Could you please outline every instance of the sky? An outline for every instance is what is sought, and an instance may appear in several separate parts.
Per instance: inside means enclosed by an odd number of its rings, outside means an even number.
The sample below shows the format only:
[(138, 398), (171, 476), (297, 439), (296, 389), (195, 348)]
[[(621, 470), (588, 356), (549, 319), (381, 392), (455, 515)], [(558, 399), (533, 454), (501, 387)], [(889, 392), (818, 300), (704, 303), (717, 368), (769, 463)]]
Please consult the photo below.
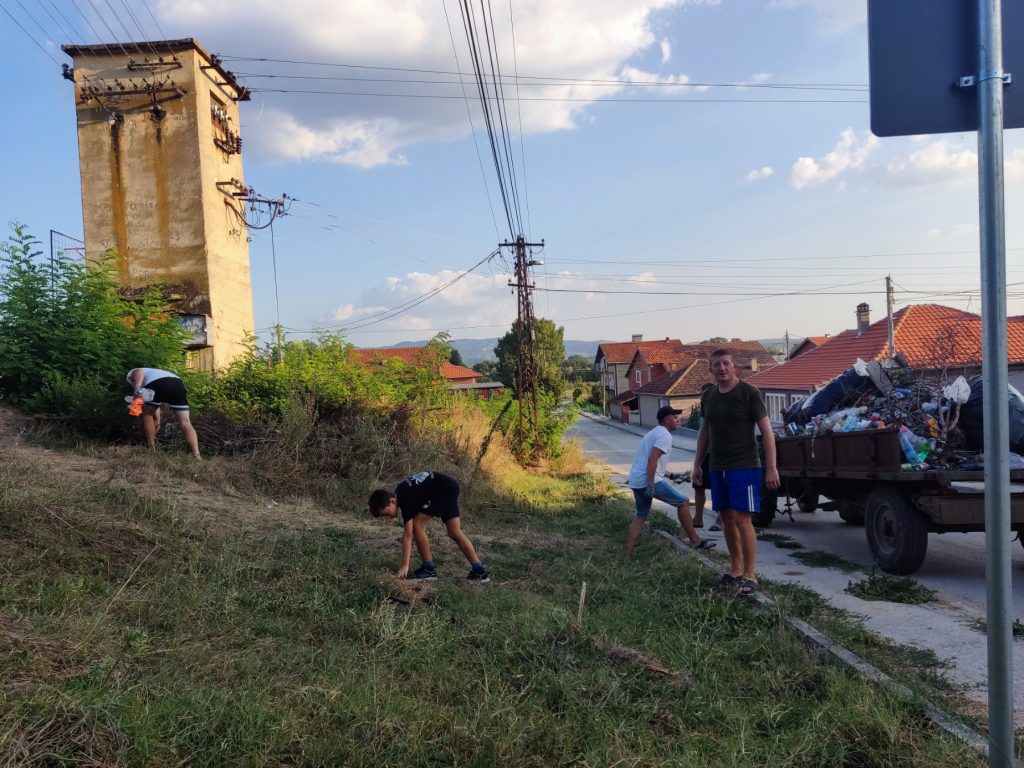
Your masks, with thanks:
[[(81, 197), (72, 85), (60, 77), (61, 44), (194, 38), (254, 91), (240, 107), (246, 182), (262, 194), (296, 200), (272, 230), (253, 231), (250, 246), (256, 328), (264, 340), (278, 321), (293, 340), (333, 331), (360, 346), (383, 346), (447, 331), (456, 339), (501, 336), (516, 317), (516, 297), (508, 285), (511, 254), (497, 245), (519, 233), (544, 246), (533, 253), (534, 311), (564, 327), (566, 339), (627, 340), (638, 332), (648, 339), (765, 338), (833, 334), (855, 325), (854, 306), (867, 301), (874, 321), (885, 313), (885, 276), (893, 278), (896, 308), (930, 301), (980, 312), (976, 134), (972, 133), (877, 139), (870, 132), (866, 3), (849, 0), (482, 0), (469, 4), (482, 47), (489, 36), (500, 73), (508, 142), (500, 185), (477, 89), (459, 0), (248, 0), (0, 0), (0, 81), (8, 107), (0, 128), (5, 183), (0, 186), (0, 216), (29, 225), (48, 250), (50, 229), (81, 238)], [(1008, 313), (1024, 315), (1024, 130), (1005, 131)], [(506, 216), (500, 189), (513, 201)]]

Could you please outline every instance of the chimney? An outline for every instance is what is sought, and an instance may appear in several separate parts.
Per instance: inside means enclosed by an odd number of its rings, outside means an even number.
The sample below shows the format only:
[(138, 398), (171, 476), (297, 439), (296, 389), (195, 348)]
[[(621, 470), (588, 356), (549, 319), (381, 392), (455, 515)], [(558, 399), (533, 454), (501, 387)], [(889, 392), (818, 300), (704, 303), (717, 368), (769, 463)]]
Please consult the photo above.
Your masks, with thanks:
[(866, 303), (859, 303), (856, 308), (857, 332), (858, 336), (862, 335), (870, 326), (870, 316), (869, 305)]
[(632, 343), (638, 343), (642, 342), (642, 338), (643, 338), (642, 334), (633, 334), (632, 337)]

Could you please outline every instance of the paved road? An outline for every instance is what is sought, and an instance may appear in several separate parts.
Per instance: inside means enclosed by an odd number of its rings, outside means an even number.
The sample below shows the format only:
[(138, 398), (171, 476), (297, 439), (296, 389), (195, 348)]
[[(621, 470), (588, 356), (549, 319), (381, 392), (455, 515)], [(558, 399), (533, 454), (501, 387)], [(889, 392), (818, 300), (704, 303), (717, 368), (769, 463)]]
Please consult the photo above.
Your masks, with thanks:
[[(975, 699), (985, 704), (987, 671), (985, 635), (974, 627), (985, 616), (984, 533), (929, 535), (928, 553), (922, 567), (912, 578), (938, 592), (938, 601), (922, 606), (863, 601), (844, 592), (850, 580), (862, 577), (827, 568), (808, 567), (791, 556), (794, 550), (778, 548), (766, 540), (759, 544), (758, 572), (765, 578), (802, 584), (818, 592), (835, 606), (865, 618), (865, 626), (898, 642), (927, 648), (955, 665), (949, 676), (968, 687)], [(835, 512), (800, 513), (794, 505), (792, 522), (785, 514), (777, 518), (769, 531), (792, 538), (806, 550), (827, 552), (868, 568), (873, 564), (863, 528), (845, 525)], [(579, 440), (594, 465), (622, 484), (643, 430), (583, 415), (568, 435)], [(1013, 614), (1024, 622), (1024, 549), (1015, 541), (1012, 545)], [(1024, 725), (1024, 639), (1014, 641), (1015, 709), (1017, 725)], [(694, 442), (692, 435), (675, 433), (671, 468), (678, 472), (692, 467)], [(692, 498), (692, 489), (684, 484), (683, 490)]]

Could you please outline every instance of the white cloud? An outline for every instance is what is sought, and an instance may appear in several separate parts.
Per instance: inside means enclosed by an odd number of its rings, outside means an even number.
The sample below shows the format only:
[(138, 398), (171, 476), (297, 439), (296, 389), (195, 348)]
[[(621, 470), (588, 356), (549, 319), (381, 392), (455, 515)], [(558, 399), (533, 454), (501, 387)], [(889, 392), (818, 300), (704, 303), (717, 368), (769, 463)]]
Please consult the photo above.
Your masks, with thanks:
[(759, 84), (767, 82), (773, 77), (773, 73), (756, 73), (752, 75), (749, 81), (754, 84)]
[(967, 236), (977, 236), (979, 229), (978, 223), (962, 223), (943, 228), (932, 228), (927, 231), (926, 236), (927, 240), (942, 240)]
[(1007, 179), (1015, 181), (1024, 180), (1024, 149), (1018, 149), (1004, 157), (1004, 170)]
[(660, 44), (661, 54), (661, 63), (666, 64), (671, 60), (672, 54), (672, 48), (671, 43), (667, 38), (661, 40)]
[[(677, 85), (681, 88), (659, 88), (657, 92), (676, 92), (689, 83), (690, 79), (686, 74), (672, 75), (656, 75), (631, 66), (624, 66), (619, 73), (620, 78), (636, 83), (647, 83), (663, 85)], [(706, 90), (705, 86), (697, 86), (694, 90)]]
[[(170, 37), (196, 37), (207, 49), (225, 56), (224, 65), (237, 72), (249, 88), (282, 88), (292, 93), (254, 92), (253, 105), (244, 107), (243, 123), (261, 108), (264, 113), (244, 134), (261, 159), (285, 161), (328, 161), (363, 167), (407, 162), (404, 150), (421, 141), (453, 142), (470, 134), (470, 127), (458, 77), (428, 73), (457, 70), (443, 4), (421, 0), (352, 0), (341, 3), (316, 0), (229, 2), (199, 3), (194, 0), (163, 0), (158, 7), (161, 24)], [(494, 12), (493, 24), (502, 72), (508, 77), (516, 64), (521, 73), (585, 79), (618, 79), (633, 57), (654, 47), (665, 63), (671, 55), (671, 44), (654, 34), (654, 15), (687, 4), (715, 4), (700, 0), (588, 0), (519, 0), (515, 5), (515, 52), (508, 13)], [(546, 87), (524, 79), (517, 90), (522, 100), (509, 113), (512, 130), (531, 134), (574, 129), (588, 120), (587, 106), (626, 87), (564, 83)], [(309, 66), (230, 59), (242, 56), (428, 70), (420, 73)], [(458, 53), (458, 70), (470, 71), (470, 57), (456, 4), (446, 4)], [(466, 85), (477, 130), (483, 123), (473, 85)], [(444, 95), (457, 98), (386, 98), (387, 93)], [(445, 80), (445, 84), (381, 82), (386, 79)], [(349, 80), (285, 79), (283, 75), (354, 78)], [(683, 84), (689, 78), (677, 74), (656, 81)], [(294, 92), (299, 90), (345, 92), (346, 96)], [(578, 101), (530, 101), (530, 97), (564, 98)], [(278, 74), (274, 80), (256, 75)]]
[(859, 139), (851, 127), (840, 133), (840, 139), (834, 150), (817, 159), (810, 157), (800, 157), (794, 164), (791, 171), (791, 183), (794, 188), (801, 189), (806, 186), (815, 186), (831, 180), (848, 171), (861, 169), (870, 155), (878, 145), (878, 138), (865, 131)]
[(942, 138), (922, 144), (908, 155), (892, 157), (886, 165), (886, 174), (888, 180), (902, 186), (919, 186), (947, 182), (963, 182), (977, 177), (977, 153), (967, 148), (953, 146), (947, 139)]
[(770, 177), (774, 172), (772, 167), (768, 166), (764, 166), (760, 168), (752, 170), (744, 177), (747, 182), (755, 182)]
[(831, 36), (845, 32), (866, 22), (866, 3), (853, 0), (770, 0), (769, 7), (790, 10), (809, 8), (816, 16), (818, 30), (822, 35)]

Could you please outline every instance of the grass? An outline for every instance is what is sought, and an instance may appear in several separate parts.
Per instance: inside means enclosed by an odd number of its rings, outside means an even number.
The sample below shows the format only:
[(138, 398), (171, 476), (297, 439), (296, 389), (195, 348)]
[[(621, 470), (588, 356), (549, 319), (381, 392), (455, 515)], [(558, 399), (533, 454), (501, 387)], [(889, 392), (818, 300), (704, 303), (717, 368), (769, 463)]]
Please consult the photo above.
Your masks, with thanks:
[(935, 591), (920, 584), (912, 579), (905, 577), (894, 576), (880, 571), (873, 567), (865, 579), (857, 582), (851, 582), (845, 591), (864, 600), (885, 601), (908, 604), (920, 604), (932, 601), (935, 596)]
[(786, 549), (802, 549), (802, 545), (791, 537), (784, 534), (762, 532), (758, 532), (758, 539), (764, 541), (773, 543), (777, 548)]
[(830, 568), (848, 573), (859, 572), (863, 570), (861, 566), (834, 554), (820, 551), (801, 551), (792, 553), (792, 557), (805, 565), (812, 567), (817, 567)]
[[(655, 536), (643, 537), (634, 563), (621, 564), (629, 502), (608, 497), (608, 486), (584, 475), (560, 477), (485, 463), (485, 478), (468, 495), (463, 525), (496, 578), (486, 589), (464, 582), (465, 561), (436, 525), (430, 531), (441, 579), (428, 585), (396, 580), (400, 528), (365, 517), (360, 496), (329, 510), (308, 502), (223, 489), (223, 477), (245, 469), (225, 461), (191, 467), (134, 452), (130, 463), (118, 451), (53, 455), (5, 448), (0, 469), (0, 764), (27, 766), (417, 765), (422, 766), (686, 765), (691, 766), (976, 766), (979, 756), (927, 727), (919, 709), (816, 657), (774, 616), (741, 599), (722, 599), (713, 588), (714, 577), (691, 559), (671, 556)], [(782, 596), (810, 614), (827, 610), (795, 592)], [(581, 622), (576, 621), (582, 583), (588, 584)]]
[[(1024, 637), (1024, 623), (1017, 619), (1013, 619), (1011, 627), (1012, 637), (1017, 638)], [(971, 628), (983, 634), (987, 634), (987, 622), (984, 618), (975, 620), (971, 625)]]

